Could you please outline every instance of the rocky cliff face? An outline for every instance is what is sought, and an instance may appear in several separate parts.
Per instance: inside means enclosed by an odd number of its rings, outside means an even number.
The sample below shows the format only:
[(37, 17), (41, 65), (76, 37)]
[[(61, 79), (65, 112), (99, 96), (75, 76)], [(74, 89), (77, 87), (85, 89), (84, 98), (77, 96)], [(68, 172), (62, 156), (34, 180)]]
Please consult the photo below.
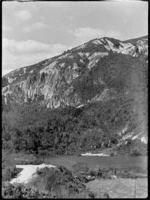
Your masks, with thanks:
[[(13, 102), (11, 101), (21, 103), (26, 102), (30, 102), (39, 100), (48, 107), (55, 108), (66, 105), (79, 106), (84, 103), (84, 104), (88, 101), (94, 101), (106, 99), (110, 94), (117, 92), (112, 88), (108, 88), (106, 82), (102, 79), (101, 74), (93, 80), (89, 80), (90, 74), (96, 67), (101, 68), (102, 63), (107, 62), (105, 63), (109, 64), (110, 57), (112, 60), (116, 59), (114, 63), (121, 65), (121, 61), (120, 57), (127, 60), (126, 54), (134, 58), (132, 61), (126, 61), (130, 65), (128, 62), (137, 62), (135, 61), (137, 57), (142, 61), (147, 62), (148, 52), (148, 45), (147, 38), (142, 38), (133, 42), (123, 42), (115, 39), (109, 38), (101, 38), (92, 40), (80, 46), (67, 51), (60, 55), (50, 59), (45, 60), (35, 65), (29, 66), (22, 68), (16, 70), (8, 74), (3, 77), (3, 90), (2, 92), (5, 104)], [(78, 89), (76, 87), (77, 83), (85, 84), (86, 80), (82, 81), (83, 77), (88, 80), (89, 88), (86, 87), (88, 93), (85, 99), (83, 96), (82, 91), (80, 91), (80, 85)], [(89, 91), (89, 89), (94, 90), (96, 87), (96, 91)]]
[(9, 105), (16, 103), (22, 104), (26, 102), (30, 103), (38, 101), (43, 105), (45, 105), (49, 108), (55, 108), (68, 106), (81, 107), (91, 102), (103, 101), (104, 102), (110, 100), (116, 99), (121, 97), (130, 99), (133, 98), (136, 103), (133, 107), (133, 109), (138, 109), (140, 114), (142, 112), (140, 119), (145, 120), (147, 106), (147, 73), (148, 51), (148, 37), (144, 37), (137, 39), (126, 41), (121, 41), (111, 38), (105, 38), (95, 39), (90, 41), (82, 45), (67, 51), (57, 56), (43, 61), (34, 65), (21, 68), (9, 73), (2, 78), (2, 83), (3, 87), (2, 89), (3, 105)]

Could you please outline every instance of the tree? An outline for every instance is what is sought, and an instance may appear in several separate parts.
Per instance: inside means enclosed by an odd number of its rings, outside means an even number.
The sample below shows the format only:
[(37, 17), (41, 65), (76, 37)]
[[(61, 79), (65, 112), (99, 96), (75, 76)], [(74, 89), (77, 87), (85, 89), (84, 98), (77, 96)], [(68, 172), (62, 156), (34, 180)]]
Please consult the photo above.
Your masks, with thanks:
[(51, 153), (47, 150), (43, 150), (40, 146), (40, 148), (38, 148), (38, 152), (39, 156), (41, 156), (43, 159), (43, 163), (45, 161), (45, 157), (49, 155)]

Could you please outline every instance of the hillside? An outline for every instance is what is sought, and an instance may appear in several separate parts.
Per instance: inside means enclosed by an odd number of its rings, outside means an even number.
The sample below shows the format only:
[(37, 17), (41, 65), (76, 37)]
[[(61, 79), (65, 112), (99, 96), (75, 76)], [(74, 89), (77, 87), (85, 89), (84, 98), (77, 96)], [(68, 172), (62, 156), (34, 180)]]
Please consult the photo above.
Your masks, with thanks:
[(136, 44), (138, 40), (143, 40), (147, 41), (148, 40), (148, 36), (145, 36), (137, 38), (127, 40), (124, 42), (130, 42), (128, 43)]
[(38, 148), (47, 149), (59, 153), (73, 152), (76, 150), (83, 150), (87, 149), (91, 146), (97, 146), (97, 148), (105, 147), (106, 148), (118, 144), (124, 143), (128, 138), (132, 144), (136, 141), (140, 142), (147, 143), (147, 93), (148, 75), (147, 71), (148, 65), (148, 41), (146, 37), (125, 41), (105, 37), (92, 40), (82, 45), (69, 50), (59, 55), (31, 66), (27, 66), (13, 71), (2, 77), (3, 121), (3, 147), (12, 146), (17, 150), (34, 151), (38, 152)]

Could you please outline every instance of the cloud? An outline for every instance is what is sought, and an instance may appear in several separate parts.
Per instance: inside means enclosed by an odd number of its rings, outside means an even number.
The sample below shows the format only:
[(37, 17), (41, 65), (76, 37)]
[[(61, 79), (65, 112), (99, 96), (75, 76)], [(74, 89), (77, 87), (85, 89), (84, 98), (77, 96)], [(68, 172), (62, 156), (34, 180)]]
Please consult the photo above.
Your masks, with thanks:
[(47, 27), (47, 25), (43, 22), (37, 22), (35, 23), (30, 26), (25, 27), (24, 30), (26, 32), (32, 32), (32, 31), (41, 29)]
[(112, 30), (111, 31), (107, 31), (107, 32), (102, 30), (102, 29), (97, 28), (85, 27), (79, 27), (81, 28), (77, 28), (74, 32), (72, 32), (74, 35), (76, 39), (76, 42), (80, 44), (83, 43), (87, 42), (92, 39), (104, 37), (113, 37), (118, 39), (121, 35), (120, 33)]
[(37, 41), (31, 40), (22, 41), (10, 40), (6, 38), (3, 38), (3, 47), (6, 51), (7, 50), (12, 53), (23, 54), (28, 53), (26, 54), (37, 52), (49, 51), (51, 48), (52, 47), (47, 44), (42, 43)]
[(60, 44), (46, 44), (38, 41), (30, 40), (23, 41), (19, 41), (13, 40), (15, 39), (10, 40), (7, 38), (3, 38), (2, 43), (2, 67), (3, 65), (2, 73), (3, 75), (8, 72), (21, 67), (34, 64), (43, 60), (60, 54), (64, 51), (68, 49), (70, 47)]
[(33, 53), (48, 52), (56, 54), (54, 53), (60, 53), (68, 48), (68, 46), (60, 44), (46, 44), (38, 41), (32, 40), (21, 41), (17, 41), (13, 39), (11, 39), (3, 38), (3, 40), (2, 44), (3, 50), (7, 50), (8, 51), (11, 53), (16, 54), (29, 54)]
[(16, 17), (19, 18), (24, 21), (28, 21), (31, 17), (31, 13), (27, 10), (22, 10), (20, 11), (19, 11), (16, 13), (15, 14)]
[(3, 24), (2, 27), (2, 31), (11, 31), (12, 29), (12, 28)]
[(27, 55), (27, 54), (16, 55), (11, 53), (7, 51), (6, 50), (2, 57), (2, 66), (3, 64), (2, 73), (3, 75), (21, 67), (28, 66), (39, 62), (43, 60), (51, 57), (54, 56), (53, 54), (45, 52), (30, 54)]

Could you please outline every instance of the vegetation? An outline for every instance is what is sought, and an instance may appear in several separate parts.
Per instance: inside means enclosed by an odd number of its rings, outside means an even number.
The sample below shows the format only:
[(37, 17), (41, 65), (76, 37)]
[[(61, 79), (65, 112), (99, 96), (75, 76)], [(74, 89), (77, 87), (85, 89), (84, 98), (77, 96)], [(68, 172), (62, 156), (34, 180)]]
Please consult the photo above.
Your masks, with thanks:
[(127, 144), (122, 144), (122, 145), (115, 148), (115, 150), (116, 150), (118, 154), (123, 155), (124, 155), (137, 156), (147, 155), (148, 151), (147, 146), (148, 145), (142, 142), (138, 139), (133, 140), (129, 139), (127, 140)]
[(5, 199), (35, 199), (48, 198), (52, 198), (54, 197), (50, 194), (45, 192), (40, 192), (36, 189), (35, 189), (28, 187), (27, 187), (22, 184), (13, 185), (11, 184), (6, 184), (6, 183), (2, 185), (2, 197)]
[(130, 167), (126, 168), (121, 168), (107, 167), (103, 168), (98, 165), (94, 166), (90, 166), (86, 163), (83, 162), (79, 163), (78, 163), (73, 166), (73, 173), (80, 178), (81, 177), (82, 177), (82, 181), (86, 183), (87, 181), (88, 183), (88, 176), (94, 177), (94, 179), (98, 178), (99, 179), (111, 179), (114, 174), (117, 178), (140, 178), (144, 177), (142, 173), (145, 171), (142, 172), (141, 169), (137, 168), (133, 167), (135, 168)]
[(19, 168), (17, 168), (14, 166), (12, 167), (7, 168), (6, 172), (5, 170), (5, 175), (3, 172), (3, 180), (6, 181), (10, 181), (11, 179), (16, 177), (18, 173), (21, 173), (19, 172), (23, 170)]
[[(53, 110), (42, 107), (37, 111), (37, 103), (31, 104), (27, 104), (19, 106), (8, 112), (3, 112), (2, 139), (2, 145), (3, 149), (9, 149), (14, 150), (17, 152), (21, 151), (38, 154), (65, 154), (63, 153), (71, 154), (77, 151), (83, 151), (90, 150), (98, 148), (103, 148), (112, 147), (116, 145), (121, 137), (117, 134), (128, 124), (128, 132), (130, 132), (140, 125), (137, 124), (137, 117), (133, 110), (132, 105), (132, 101), (127, 100), (119, 98), (121, 99), (112, 100), (104, 102), (91, 103), (81, 108), (77, 108), (71, 107), (61, 108)], [(140, 147), (139, 153), (143, 151)], [(138, 142), (135, 146), (139, 146)]]
[(17, 168), (16, 169), (16, 165), (29, 165), (27, 164), (34, 165), (38, 165), (43, 163), (43, 160), (41, 160), (38, 158), (30, 154), (17, 154), (13, 153), (9, 150), (3, 150), (2, 153), (2, 181), (10, 181), (11, 179), (16, 177), (22, 170), (23, 169)]
[(46, 167), (39, 170), (37, 172), (38, 177), (33, 179), (30, 183), (30, 185), (32, 185), (40, 190), (42, 189), (43, 190), (50, 191), (54, 191), (58, 189), (58, 187), (63, 186), (66, 188), (68, 188), (70, 192), (79, 192), (85, 189), (85, 188), (84, 184), (78, 181), (74, 178), (72, 174), (69, 170), (62, 166), (61, 166), (57, 168), (50, 168)]
[[(48, 168), (46, 167), (39, 170), (37, 170), (37, 177), (32, 179), (27, 185), (20, 184), (16, 184), (12, 185), (13, 184), (4, 183), (2, 186), (2, 194), (3, 198), (23, 199), (32, 198), (95, 198), (95, 194), (92, 192), (86, 189), (85, 185), (80, 181), (74, 177), (70, 171), (65, 168), (61, 166), (57, 168)], [(104, 198), (108, 198), (109, 196), (105, 194), (102, 195), (106, 197)]]

